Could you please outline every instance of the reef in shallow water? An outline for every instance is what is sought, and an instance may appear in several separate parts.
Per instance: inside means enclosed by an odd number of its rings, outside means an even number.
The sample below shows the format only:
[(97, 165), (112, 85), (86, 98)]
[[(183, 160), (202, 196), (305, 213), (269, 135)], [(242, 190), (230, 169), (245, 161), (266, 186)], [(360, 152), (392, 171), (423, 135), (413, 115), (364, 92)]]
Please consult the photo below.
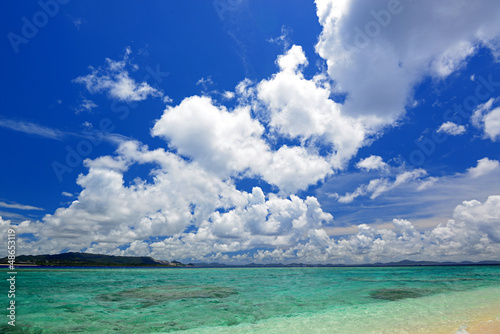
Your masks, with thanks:
[(409, 298), (418, 298), (430, 295), (430, 291), (425, 289), (416, 289), (394, 288), (390, 288), (386, 289), (381, 289), (370, 292), (370, 297), (374, 299), (379, 299), (383, 300), (394, 301)]
[(163, 302), (186, 299), (205, 298), (215, 298), (219, 299), (228, 297), (237, 293), (234, 289), (226, 287), (202, 285), (204, 286), (154, 286), (129, 289), (116, 292), (99, 295), (97, 299), (102, 301), (113, 302), (128, 302), (135, 301), (146, 306)]

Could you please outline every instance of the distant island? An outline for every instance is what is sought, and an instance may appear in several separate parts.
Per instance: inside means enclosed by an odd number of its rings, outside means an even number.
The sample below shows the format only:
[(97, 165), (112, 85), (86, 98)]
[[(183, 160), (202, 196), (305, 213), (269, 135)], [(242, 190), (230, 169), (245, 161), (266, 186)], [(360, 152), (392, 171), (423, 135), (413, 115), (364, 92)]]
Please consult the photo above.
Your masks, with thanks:
[[(445, 262), (423, 261), (415, 261), (405, 260), (397, 262), (365, 264), (305, 264), (301, 263), (283, 264), (279, 263), (265, 264), (259, 264), (253, 263), (241, 265), (230, 265), (218, 263), (194, 263), (184, 264), (176, 260), (170, 261), (157, 260), (151, 257), (118, 256), (86, 253), (74, 252), (69, 252), (65, 253), (49, 255), (21, 255), (16, 257), (15, 265), (25, 266), (30, 265), (34, 266), (67, 267), (86, 267), (153, 267), (194, 268), (229, 268), (234, 267), (241, 268), (248, 267), (252, 268), (267, 267), (391, 267), (414, 266), (459, 266), (482, 265), (500, 265), (500, 261), (462, 262)], [(8, 259), (5, 257), (0, 260), (0, 264), (6, 264)]]
[(430, 266), (466, 266), (489, 265), (500, 265), (500, 261), (488, 261), (472, 262), (468, 261), (458, 262), (444, 262), (403, 260), (398, 262), (380, 263), (381, 262), (364, 264), (309, 264), (299, 263), (283, 264), (279, 263), (261, 264), (252, 263), (243, 265), (229, 265), (218, 263), (194, 263), (193, 266), (200, 268), (220, 268), (229, 267), (227, 268), (236, 267), (256, 267), (254, 268), (263, 267), (399, 267)]
[[(91, 266), (114, 267), (188, 267), (193, 265), (191, 264), (184, 264), (178, 261), (164, 261), (156, 260), (151, 257), (118, 256), (73, 252), (64, 253), (51, 255), (21, 255), (16, 257), (15, 265), (20, 265), (51, 266), (51, 267), (58, 266)], [(7, 257), (5, 257), (0, 260), (1, 265), (7, 263)]]

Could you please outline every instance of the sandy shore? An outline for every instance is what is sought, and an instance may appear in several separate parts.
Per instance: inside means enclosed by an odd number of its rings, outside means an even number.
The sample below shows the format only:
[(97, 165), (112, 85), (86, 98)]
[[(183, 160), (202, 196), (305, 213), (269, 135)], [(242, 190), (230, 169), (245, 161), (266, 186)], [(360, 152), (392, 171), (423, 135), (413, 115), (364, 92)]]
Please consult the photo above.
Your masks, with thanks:
[[(464, 322), (460, 325), (457, 323), (452, 329), (449, 324), (443, 327), (434, 328), (434, 330), (430, 330), (422, 331), (422, 333), (445, 334), (500, 334), (500, 309), (498, 309), (496, 314), (483, 315), (478, 317), (470, 318), (470, 320)], [(471, 313), (474, 313), (473, 309)]]
[(463, 330), (459, 331), (457, 334), (492, 334), (499, 334), (500, 332), (500, 320), (496, 319), (498, 320), (492, 320), (480, 321), (472, 323)]

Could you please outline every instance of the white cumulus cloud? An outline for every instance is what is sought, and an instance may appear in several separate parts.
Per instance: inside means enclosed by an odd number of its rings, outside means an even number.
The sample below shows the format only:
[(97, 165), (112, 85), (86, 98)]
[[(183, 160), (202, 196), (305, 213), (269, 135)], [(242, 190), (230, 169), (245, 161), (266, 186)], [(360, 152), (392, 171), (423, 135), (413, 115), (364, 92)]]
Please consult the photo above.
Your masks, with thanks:
[[(77, 77), (73, 82), (84, 84), (87, 90), (91, 93), (97, 93), (106, 92), (112, 98), (124, 101), (140, 101), (144, 100), (150, 96), (157, 97), (162, 97), (163, 93), (152, 87), (146, 82), (137, 83), (134, 79), (131, 78), (126, 67), (129, 63), (128, 55), (130, 54), (130, 49), (127, 49), (123, 60), (117, 62), (106, 57), (106, 66), (103, 68), (100, 67), (96, 69), (91, 67), (91, 74), (84, 76)], [(96, 106), (86, 104), (79, 108), (92, 108)]]
[(344, 106), (349, 115), (361, 115), (368, 125), (375, 126), (391, 123), (405, 112), (405, 107), (412, 100), (413, 87), (425, 77), (430, 76), (440, 79), (463, 67), (469, 57), (481, 46), (489, 47), (494, 54), (498, 55), (498, 43), (500, 32), (500, 4), (482, 1), (435, 1), (431, 0), (417, 1), (384, 1), (316, 0), (318, 19), (323, 28), (319, 41), (316, 47), (317, 51), (327, 62), (329, 74), (336, 84), (336, 90), (348, 94)]
[(488, 138), (492, 141), (497, 141), (500, 137), (500, 107), (493, 108), (493, 105), (498, 102), (498, 99), (491, 98), (490, 100), (485, 103), (480, 105), (475, 109), (473, 114), (471, 118), (471, 122), (478, 128), (482, 129), (485, 138)]
[(466, 130), (465, 126), (461, 125), (448, 121), (449, 122), (445, 122), (438, 128), (437, 132), (443, 132), (447, 134), (455, 136), (460, 135), (466, 132)]
[(361, 160), (356, 164), (356, 168), (368, 171), (375, 170), (382, 170), (388, 168), (388, 165), (383, 161), (382, 157), (373, 155)]
[(476, 167), (472, 167), (467, 170), (468, 174), (473, 178), (476, 178), (490, 173), (496, 170), (500, 170), (500, 163), (496, 160), (490, 160), (490, 159), (486, 157), (477, 161), (477, 165)]

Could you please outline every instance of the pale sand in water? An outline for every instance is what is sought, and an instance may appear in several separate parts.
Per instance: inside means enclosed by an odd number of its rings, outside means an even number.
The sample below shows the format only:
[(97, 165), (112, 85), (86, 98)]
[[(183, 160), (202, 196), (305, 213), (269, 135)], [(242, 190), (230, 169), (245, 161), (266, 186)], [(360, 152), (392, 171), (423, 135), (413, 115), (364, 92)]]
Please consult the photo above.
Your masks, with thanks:
[(500, 321), (498, 320), (489, 320), (487, 321), (483, 321), (471, 324), (470, 326), (467, 326), (466, 331), (464, 334), (466, 333), (473, 334), (500, 334)]
[(469, 321), (467, 324), (463, 325), (458, 329), (450, 329), (449, 327), (436, 329), (434, 332), (436, 334), (500, 334), (500, 317), (497, 316), (493, 321), (491, 316), (481, 318), (480, 320)]

